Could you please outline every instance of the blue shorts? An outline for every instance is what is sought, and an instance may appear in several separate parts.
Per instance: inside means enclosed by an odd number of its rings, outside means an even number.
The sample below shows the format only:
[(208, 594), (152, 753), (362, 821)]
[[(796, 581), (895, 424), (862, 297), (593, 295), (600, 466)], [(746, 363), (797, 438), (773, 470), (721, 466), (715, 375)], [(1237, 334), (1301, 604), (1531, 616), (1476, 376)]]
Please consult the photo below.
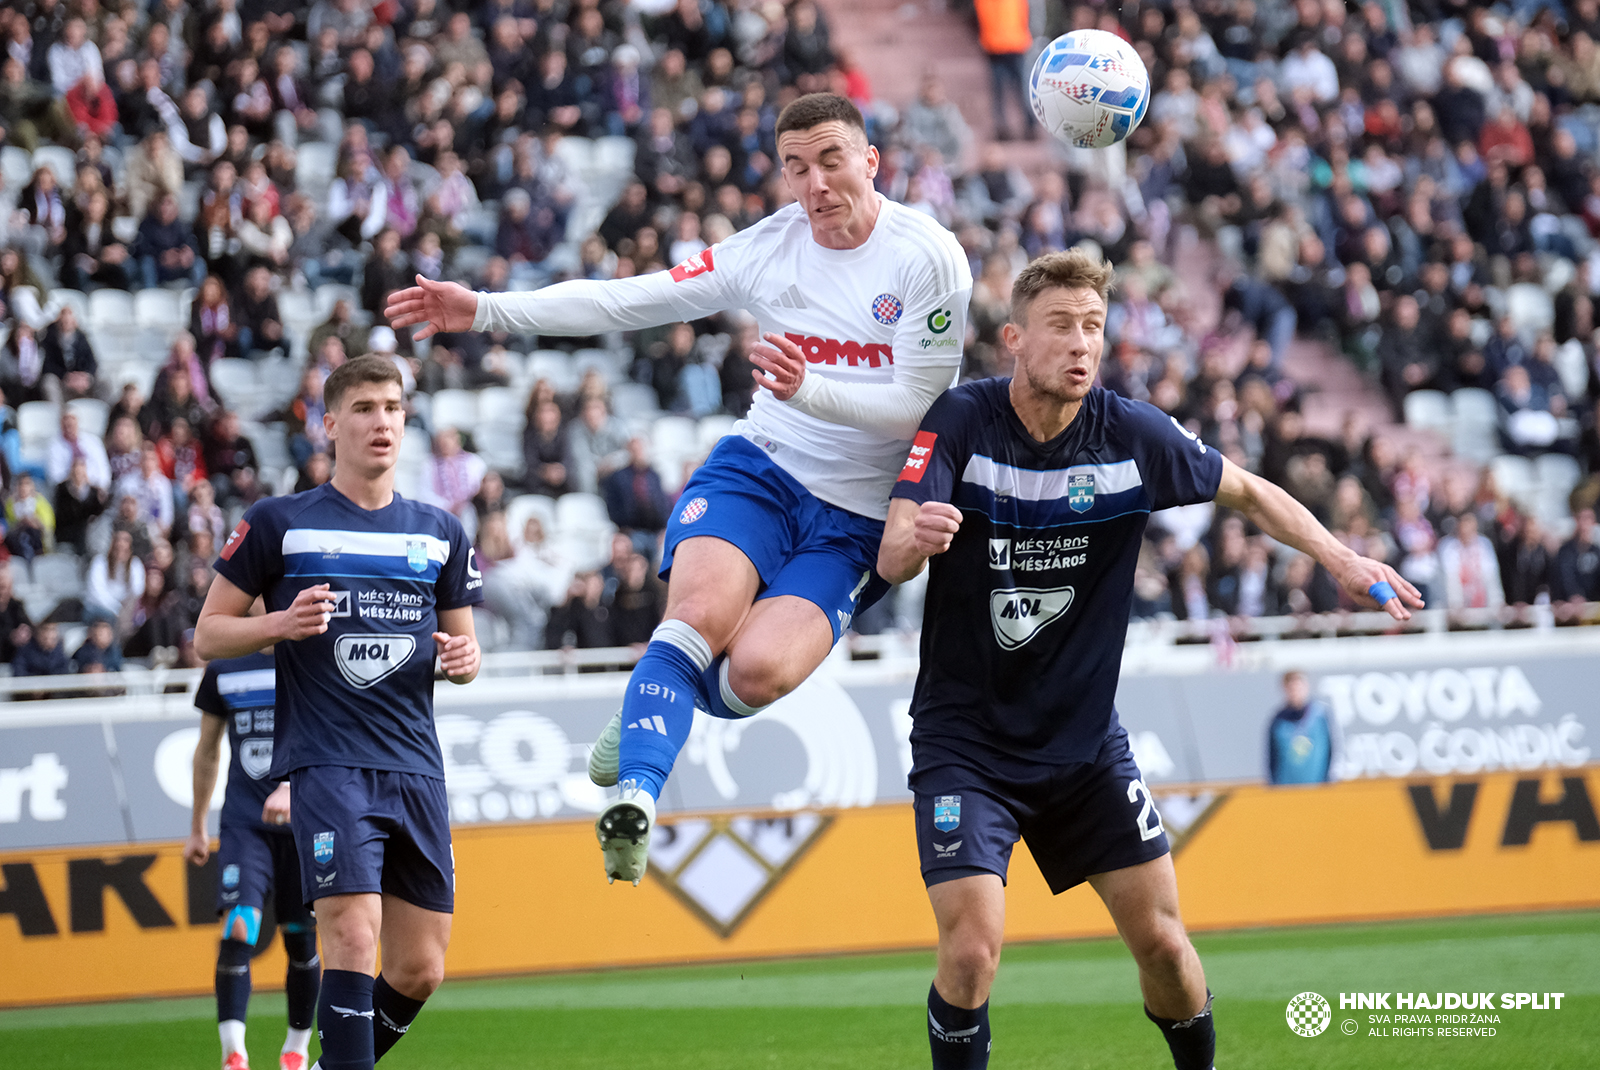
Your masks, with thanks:
[(784, 595), (798, 596), (818, 606), (829, 620), (837, 642), (855, 614), (879, 600), (889, 587), (874, 570), (885, 524), (821, 501), (772, 461), (764, 451), (740, 435), (723, 437), (684, 486), (666, 530), (661, 577), (669, 577), (675, 547), (686, 538), (711, 535), (739, 548), (755, 566), (763, 586), (757, 600)]
[(1012, 846), (1023, 838), (1053, 893), (1060, 894), (1094, 875), (1144, 863), (1169, 853), (1168, 838), (1128, 745), (1126, 733), (1119, 725), (1093, 762), (1056, 766), (1008, 760), (1003, 773), (975, 761), (972, 754), (950, 744), (913, 744), (914, 766), (911, 776), (919, 854), (926, 886), (981, 873), (993, 873), (1006, 880)]
[(220, 831), (220, 844), (217, 854), (219, 871), (217, 912), (221, 914), (239, 905), (265, 911), (270, 895), (273, 911), (279, 925), (311, 922), (302, 897), (301, 869), (293, 835), (287, 829), (276, 831), (250, 826), (237, 827), (224, 824)]
[(422, 774), (315, 765), (292, 772), (292, 825), (300, 862), (302, 893), (307, 904), (326, 896), (363, 893), (391, 894), (424, 909), (453, 914), (454, 864), (445, 781)]

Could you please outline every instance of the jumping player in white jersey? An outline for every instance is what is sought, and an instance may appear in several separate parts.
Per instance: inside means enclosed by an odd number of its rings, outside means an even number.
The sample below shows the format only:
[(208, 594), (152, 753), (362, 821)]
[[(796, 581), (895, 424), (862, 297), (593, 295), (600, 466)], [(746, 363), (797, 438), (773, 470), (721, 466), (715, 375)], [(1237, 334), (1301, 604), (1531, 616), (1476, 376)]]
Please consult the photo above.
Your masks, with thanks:
[(879, 163), (859, 112), (845, 97), (813, 93), (786, 106), (775, 127), (785, 181), (798, 202), (667, 271), (624, 280), (565, 282), (533, 293), (485, 294), (419, 278), (419, 286), (394, 294), (385, 313), (396, 328), (426, 323), (417, 336), (470, 329), (560, 335), (643, 328), (741, 307), (757, 317), (766, 343), (752, 353), (759, 392), (750, 414), (692, 476), (668, 525), (662, 571), (669, 579), (666, 615), (633, 673), (622, 710), (598, 740), (589, 766), (592, 779), (623, 790), (596, 822), (608, 878), (638, 881), (643, 874), (656, 801), (692, 725), (695, 706), (721, 717), (748, 717), (797, 687), (817, 667), (857, 613), (887, 589), (873, 569), (891, 488), (922, 415), (959, 372), (972, 279), (966, 258), (954, 236), (930, 218), (880, 197), (871, 184)]
[(988, 998), (1003, 940), (1005, 882), (1013, 844), (1022, 837), (1054, 894), (1087, 881), (1101, 897), (1137, 963), (1146, 1013), (1168, 1042), (1176, 1070), (1213, 1070), (1215, 1032), (1203, 969), (1183, 927), (1167, 837), (1113, 707), (1145, 523), (1151, 511), (1209, 500), (1242, 512), (1267, 534), (1316, 558), (1351, 595), (1402, 620), (1423, 603), (1417, 591), (1388, 566), (1350, 552), (1283, 490), (1227, 461), (1156, 407), (1097, 388), (1111, 267), (1077, 250), (1043, 255), (1018, 274), (1003, 340), (1015, 357), (1015, 378), (968, 382), (942, 396), (927, 415), (893, 493), (879, 564), (882, 576), (903, 583), (931, 561), (913, 713), (911, 786), (922, 872), (940, 933), (936, 976), (929, 993), (927, 1022), (933, 1070), (981, 1070), (989, 1061)]

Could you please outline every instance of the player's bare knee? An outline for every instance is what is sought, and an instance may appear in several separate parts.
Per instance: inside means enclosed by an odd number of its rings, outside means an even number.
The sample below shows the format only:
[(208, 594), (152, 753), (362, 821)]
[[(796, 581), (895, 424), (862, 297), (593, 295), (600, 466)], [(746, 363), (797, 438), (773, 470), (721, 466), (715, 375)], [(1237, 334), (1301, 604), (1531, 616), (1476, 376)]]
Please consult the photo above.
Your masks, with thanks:
[(1140, 968), (1146, 972), (1162, 976), (1176, 976), (1181, 973), (1185, 962), (1192, 953), (1192, 946), (1182, 926), (1160, 926), (1153, 929), (1138, 941), (1130, 941), (1130, 948)]
[(444, 980), (444, 966), (442, 955), (399, 963), (393, 970), (386, 966), (384, 972), (386, 979), (395, 990), (412, 999), (426, 1000), (437, 990)]

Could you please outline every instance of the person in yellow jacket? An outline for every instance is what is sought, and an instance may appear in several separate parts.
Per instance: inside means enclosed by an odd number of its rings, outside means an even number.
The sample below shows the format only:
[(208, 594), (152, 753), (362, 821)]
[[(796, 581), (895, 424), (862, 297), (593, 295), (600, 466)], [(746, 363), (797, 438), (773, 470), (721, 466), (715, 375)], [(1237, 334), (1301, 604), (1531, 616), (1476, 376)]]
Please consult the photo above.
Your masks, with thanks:
[(6, 546), (15, 554), (29, 561), (36, 555), (50, 551), (54, 546), (55, 518), (54, 510), (48, 499), (37, 491), (34, 478), (24, 472), (15, 479), (14, 493), (5, 500)]
[(1033, 41), (1028, 0), (974, 0), (981, 47), (989, 59), (992, 81), (992, 102), (996, 139), (1009, 141), (1014, 136), (1005, 114), (1005, 97), (1008, 90), (1015, 99), (1024, 135), (1031, 140), (1038, 136), (1038, 125), (1030, 120), (1030, 108), (1025, 95), (1026, 61)]

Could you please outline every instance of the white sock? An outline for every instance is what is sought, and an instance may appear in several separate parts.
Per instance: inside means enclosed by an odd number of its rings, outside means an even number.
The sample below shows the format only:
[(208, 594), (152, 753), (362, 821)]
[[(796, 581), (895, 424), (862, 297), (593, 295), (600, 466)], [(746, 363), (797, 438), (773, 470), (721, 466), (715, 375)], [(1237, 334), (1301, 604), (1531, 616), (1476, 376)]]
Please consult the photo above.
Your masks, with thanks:
[(245, 1035), (246, 1027), (245, 1022), (235, 1019), (231, 1019), (218, 1022), (218, 1028), (225, 1059), (228, 1054), (236, 1052), (245, 1052)]
[(652, 633), (651, 640), (664, 642), (675, 647), (686, 654), (702, 673), (711, 666), (713, 657), (709, 643), (691, 626), (685, 622), (670, 618), (663, 621)]
[(309, 1044), (311, 1033), (310, 1029), (297, 1029), (289, 1028), (287, 1032), (286, 1039), (281, 1050), (284, 1053), (298, 1053), (302, 1055), (308, 1054)]

